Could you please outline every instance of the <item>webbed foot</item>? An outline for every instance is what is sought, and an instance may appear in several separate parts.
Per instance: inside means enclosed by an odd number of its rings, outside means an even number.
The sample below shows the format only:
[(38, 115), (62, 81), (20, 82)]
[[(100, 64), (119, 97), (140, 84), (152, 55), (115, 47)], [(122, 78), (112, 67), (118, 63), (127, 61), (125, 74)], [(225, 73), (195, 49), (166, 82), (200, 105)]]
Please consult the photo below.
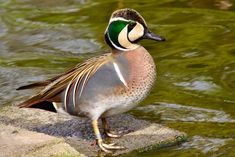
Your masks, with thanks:
[(125, 147), (116, 145), (115, 143), (107, 144), (102, 141), (103, 140), (99, 140), (97, 141), (98, 145), (101, 149), (102, 150), (107, 153), (112, 153), (113, 151), (111, 150), (116, 150), (125, 149)]

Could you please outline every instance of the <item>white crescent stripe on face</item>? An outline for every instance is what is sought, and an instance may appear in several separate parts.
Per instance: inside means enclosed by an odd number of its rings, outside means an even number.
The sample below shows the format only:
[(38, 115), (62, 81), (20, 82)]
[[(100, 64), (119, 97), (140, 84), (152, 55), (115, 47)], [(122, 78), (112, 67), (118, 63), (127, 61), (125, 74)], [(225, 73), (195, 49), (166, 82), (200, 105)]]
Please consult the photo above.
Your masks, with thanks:
[(121, 82), (128, 88), (128, 86), (119, 68), (117, 64), (118, 63), (113, 62), (114, 68)]
[(119, 50), (124, 51), (128, 51), (130, 50), (126, 49), (116, 46), (112, 41), (109, 36), (109, 33), (108, 36), (109, 40), (114, 47)]
[(136, 44), (134, 44), (129, 41), (127, 35), (128, 37), (128, 26), (129, 25), (125, 26), (119, 34), (118, 37), (119, 44), (129, 50), (132, 50), (138, 47), (138, 45)]
[(144, 28), (141, 24), (137, 22), (135, 27), (128, 33), (128, 36), (130, 41), (134, 41), (138, 39), (144, 35)]

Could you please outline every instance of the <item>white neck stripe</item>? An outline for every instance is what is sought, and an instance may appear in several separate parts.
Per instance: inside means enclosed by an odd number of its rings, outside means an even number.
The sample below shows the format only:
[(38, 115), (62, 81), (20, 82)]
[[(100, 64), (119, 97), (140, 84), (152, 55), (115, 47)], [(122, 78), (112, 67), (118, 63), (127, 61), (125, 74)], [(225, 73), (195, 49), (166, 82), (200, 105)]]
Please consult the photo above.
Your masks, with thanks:
[(119, 68), (117, 64), (118, 63), (113, 62), (114, 68), (121, 82), (128, 88), (128, 86)]

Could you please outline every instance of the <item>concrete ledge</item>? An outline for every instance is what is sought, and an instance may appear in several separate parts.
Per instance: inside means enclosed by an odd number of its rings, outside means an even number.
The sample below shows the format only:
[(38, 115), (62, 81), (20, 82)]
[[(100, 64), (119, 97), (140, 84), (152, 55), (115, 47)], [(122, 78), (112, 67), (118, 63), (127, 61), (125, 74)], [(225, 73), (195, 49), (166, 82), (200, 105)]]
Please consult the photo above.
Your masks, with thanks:
[(65, 143), (65, 142), (62, 138), (58, 138), (41, 133), (34, 132), (19, 128), (8, 125), (0, 124), (0, 152), (1, 152), (0, 156), (3, 157), (16, 157), (20, 156), (25, 157), (39, 157), (58, 156), (62, 155), (77, 156), (84, 156), (79, 153), (73, 148), (69, 145)]
[[(16, 107), (5, 107), (0, 110), (0, 156), (26, 156), (30, 157), (41, 156), (95, 156), (104, 152), (99, 152), (97, 146), (94, 145), (94, 140), (95, 138), (89, 120), (85, 118), (74, 117), (61, 115), (37, 109), (20, 109)], [(185, 133), (180, 132), (158, 124), (148, 122), (143, 120), (139, 120), (130, 115), (123, 114), (110, 118), (109, 121), (110, 125), (113, 130), (124, 133), (124, 136), (118, 139), (106, 139), (107, 142), (114, 142), (127, 148), (126, 150), (118, 151), (113, 155), (117, 155), (130, 152), (135, 150), (140, 151), (144, 151), (149, 149), (152, 147), (159, 147), (177, 144), (185, 141), (186, 137)]]

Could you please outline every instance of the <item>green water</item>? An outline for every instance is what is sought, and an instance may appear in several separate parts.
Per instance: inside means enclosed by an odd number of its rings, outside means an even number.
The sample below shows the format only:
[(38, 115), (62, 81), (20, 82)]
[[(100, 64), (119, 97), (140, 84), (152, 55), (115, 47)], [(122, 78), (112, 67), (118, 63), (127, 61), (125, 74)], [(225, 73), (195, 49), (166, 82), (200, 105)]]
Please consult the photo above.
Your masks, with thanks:
[(151, 30), (165, 37), (167, 41), (163, 43), (156, 43), (152, 41), (142, 41), (141, 44), (145, 46), (153, 56), (158, 68), (158, 77), (156, 85), (148, 98), (143, 102), (141, 106), (130, 112), (137, 117), (152, 121), (186, 132), (189, 136), (189, 141), (181, 145), (162, 149), (149, 150), (145, 152), (134, 152), (124, 156), (158, 157), (193, 156), (227, 156), (235, 156), (235, 37), (235, 0), (194, 0), (190, 1), (184, 0), (165, 0), (140, 2), (129, 0), (109, 1), (71, 0), (0, 0), (0, 102), (2, 106), (19, 101), (31, 95), (32, 91), (18, 92), (14, 90), (21, 85), (46, 79), (64, 71), (87, 58), (109, 51), (103, 40), (103, 34), (112, 11), (120, 8), (129, 7), (136, 9), (142, 14)]

